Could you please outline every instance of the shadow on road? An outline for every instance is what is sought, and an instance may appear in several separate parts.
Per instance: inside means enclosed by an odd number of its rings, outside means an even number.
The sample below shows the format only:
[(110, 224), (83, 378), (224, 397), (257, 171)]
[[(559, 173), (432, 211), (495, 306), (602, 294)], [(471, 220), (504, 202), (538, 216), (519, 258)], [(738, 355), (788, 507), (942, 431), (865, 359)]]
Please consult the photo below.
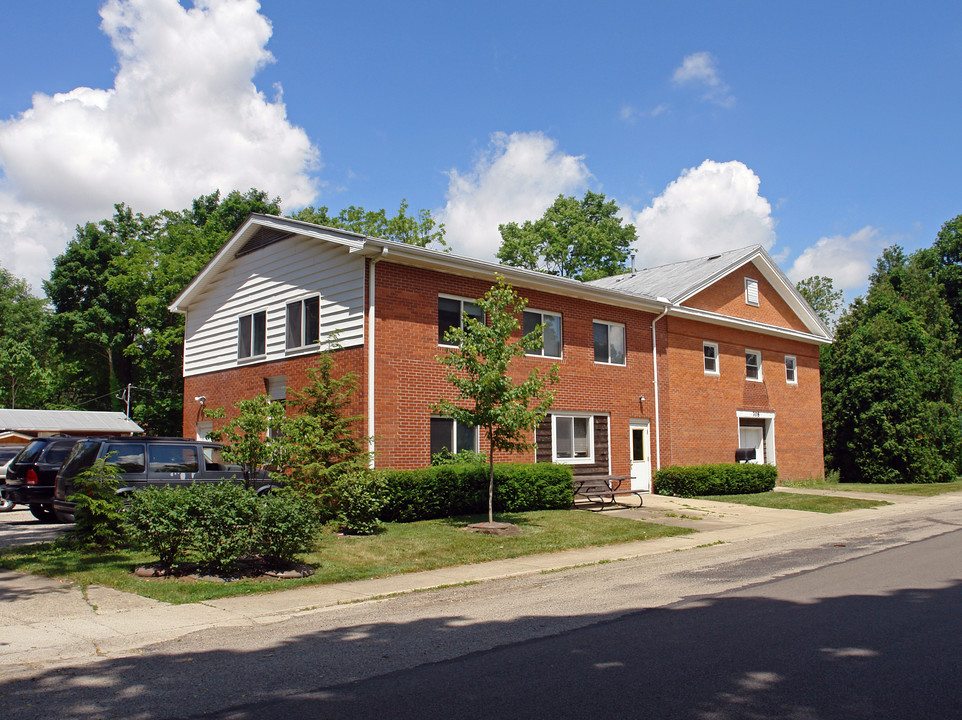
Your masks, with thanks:
[[(5, 718), (77, 717), (136, 718), (212, 717), (231, 718), (536, 718), (608, 717), (734, 719), (950, 718), (962, 716), (960, 619), (962, 615), (962, 582), (941, 589), (901, 591), (885, 595), (849, 595), (803, 603), (768, 598), (727, 596), (619, 616), (596, 616), (591, 625), (568, 631), (563, 617), (528, 617), (508, 623), (476, 623), (452, 615), (405, 623), (386, 622), (302, 635), (258, 652), (209, 651), (144, 655), (40, 672), (30, 678), (0, 682)], [(545, 636), (486, 650), (498, 636)]]

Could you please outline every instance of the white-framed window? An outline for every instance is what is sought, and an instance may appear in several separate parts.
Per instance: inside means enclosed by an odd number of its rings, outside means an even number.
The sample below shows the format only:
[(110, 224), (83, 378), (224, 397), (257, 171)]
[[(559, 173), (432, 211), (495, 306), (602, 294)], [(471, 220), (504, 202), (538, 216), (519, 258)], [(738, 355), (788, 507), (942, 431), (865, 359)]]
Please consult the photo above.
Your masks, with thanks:
[(746, 304), (754, 306), (759, 306), (759, 294), (758, 281), (752, 278), (748, 278), (744, 278), (745, 288), (745, 300)]
[(621, 324), (598, 320), (593, 320), (594, 362), (618, 365), (626, 365), (626, 349), (625, 326)]
[(320, 299), (318, 295), (288, 303), (286, 307), (286, 349), (291, 350), (315, 345), (319, 342), (320, 326)]
[(717, 343), (709, 342), (703, 342), (703, 356), (704, 374), (718, 375), (720, 371), (719, 366), (719, 352)]
[(797, 361), (795, 356), (789, 355), (785, 355), (785, 366), (786, 382), (789, 384), (797, 384)]
[(262, 356), (266, 353), (266, 311), (262, 310), (238, 317), (238, 359), (244, 359)]
[(535, 330), (538, 325), (543, 325), (543, 346), (539, 349), (528, 354), (560, 358), (562, 353), (562, 318), (560, 314), (546, 311), (532, 310), (525, 310), (523, 314), (523, 334), (527, 335)]
[(553, 456), (552, 461), (560, 463), (592, 463), (594, 459), (594, 446), (593, 417), (589, 415), (556, 415), (552, 414)]
[(752, 350), (745, 350), (746, 362), (746, 379), (754, 381), (762, 381), (762, 357), (760, 351)]
[(431, 417), (430, 422), (430, 448), (431, 456), (445, 451), (455, 454), (462, 451), (478, 452), (478, 430), (476, 426), (466, 425), (451, 418), (443, 417)]
[(451, 296), (439, 295), (438, 300), (438, 342), (442, 345), (452, 345), (451, 341), (445, 339), (446, 332), (453, 328), (463, 328), (463, 313), (482, 322), (484, 321), (484, 314), (474, 300), (465, 299)]

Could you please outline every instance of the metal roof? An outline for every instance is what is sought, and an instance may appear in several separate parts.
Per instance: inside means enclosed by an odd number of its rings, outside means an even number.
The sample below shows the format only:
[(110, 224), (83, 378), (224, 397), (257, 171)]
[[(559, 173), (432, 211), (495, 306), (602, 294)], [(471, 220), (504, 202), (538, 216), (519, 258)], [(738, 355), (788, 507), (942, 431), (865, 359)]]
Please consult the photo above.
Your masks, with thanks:
[(17, 409), (0, 409), (0, 430), (44, 432), (65, 432), (80, 433), (85, 432), (108, 433), (138, 433), (143, 432), (142, 428), (121, 412)]

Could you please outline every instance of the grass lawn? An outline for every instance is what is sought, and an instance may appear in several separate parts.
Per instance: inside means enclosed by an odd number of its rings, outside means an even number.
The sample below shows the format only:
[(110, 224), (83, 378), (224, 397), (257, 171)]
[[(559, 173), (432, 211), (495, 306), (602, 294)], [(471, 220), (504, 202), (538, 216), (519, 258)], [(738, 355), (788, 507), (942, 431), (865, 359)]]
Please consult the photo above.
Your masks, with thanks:
[(962, 480), (957, 480), (953, 482), (920, 484), (910, 483), (889, 484), (881, 483), (856, 483), (834, 482), (822, 480), (807, 480), (803, 481), (779, 483), (786, 487), (831, 490), (866, 492), (888, 494), (898, 494), (918, 496), (932, 496), (952, 492), (962, 492)]
[(885, 501), (866, 500), (854, 498), (809, 494), (801, 494), (771, 491), (762, 493), (738, 495), (723, 495), (703, 496), (699, 499), (734, 503), (778, 509), (788, 509), (827, 513), (833, 513), (892, 504)]
[(183, 579), (139, 578), (131, 572), (135, 566), (152, 562), (157, 559), (138, 551), (95, 552), (74, 550), (55, 543), (0, 550), (0, 567), (72, 581), (82, 585), (97, 584), (171, 603), (193, 602), (215, 598), (379, 577), (589, 546), (600, 546), (690, 533), (689, 529), (642, 522), (584, 511), (565, 510), (496, 515), (498, 521), (514, 523), (522, 528), (521, 536), (489, 536), (462, 531), (466, 525), (488, 519), (480, 516), (385, 525), (382, 534), (360, 537), (323, 534), (314, 552), (301, 557), (316, 568), (314, 576), (284, 580), (256, 578), (225, 582)]

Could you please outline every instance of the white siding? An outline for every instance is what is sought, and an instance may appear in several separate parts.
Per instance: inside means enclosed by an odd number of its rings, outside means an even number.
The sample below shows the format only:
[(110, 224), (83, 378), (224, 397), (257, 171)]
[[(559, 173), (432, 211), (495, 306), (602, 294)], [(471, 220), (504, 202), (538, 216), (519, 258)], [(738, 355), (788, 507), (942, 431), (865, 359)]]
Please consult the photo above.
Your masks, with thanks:
[[(186, 320), (184, 360), (184, 375), (188, 376), (236, 367), (240, 365), (275, 360), (304, 352), (285, 352), (285, 314), (287, 301), (320, 294), (321, 333), (322, 344), (330, 332), (337, 332), (339, 344), (344, 347), (363, 345), (364, 299), (364, 259), (343, 246), (300, 236), (296, 236), (234, 259), (189, 308)], [(266, 309), (266, 356), (252, 361), (237, 361), (237, 317)]]

